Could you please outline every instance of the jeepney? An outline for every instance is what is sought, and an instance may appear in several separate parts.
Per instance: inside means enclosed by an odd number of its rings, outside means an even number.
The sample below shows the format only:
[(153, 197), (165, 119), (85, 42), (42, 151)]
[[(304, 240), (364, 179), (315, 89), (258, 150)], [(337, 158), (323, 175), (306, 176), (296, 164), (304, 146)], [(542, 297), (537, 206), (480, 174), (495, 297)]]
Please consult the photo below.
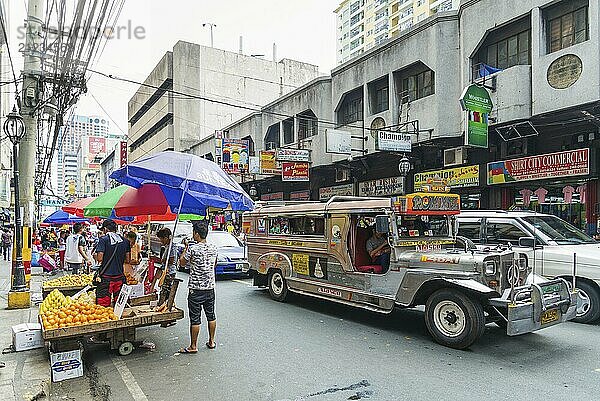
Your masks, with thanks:
[[(474, 343), (484, 332), (486, 323), (495, 322), (511, 336), (532, 332), (572, 319), (576, 314), (576, 296), (565, 279), (546, 280), (531, 274), (526, 255), (508, 250), (478, 250), (469, 240), (456, 236), (457, 226), (454, 216), (460, 212), (460, 196), (446, 192), (443, 186), (430, 185), (424, 191), (392, 199), (378, 198), (332, 197), (328, 202), (258, 203), (255, 210), (244, 214), (243, 228), (246, 232), (251, 275), (255, 286), (267, 287), (271, 298), (284, 302), (290, 293), (302, 294), (383, 313), (389, 313), (396, 307), (406, 308), (424, 305), (426, 327), (435, 341), (448, 347), (463, 349)], [(374, 232), (387, 236), (390, 252), (390, 266), (375, 265), (365, 247)]]

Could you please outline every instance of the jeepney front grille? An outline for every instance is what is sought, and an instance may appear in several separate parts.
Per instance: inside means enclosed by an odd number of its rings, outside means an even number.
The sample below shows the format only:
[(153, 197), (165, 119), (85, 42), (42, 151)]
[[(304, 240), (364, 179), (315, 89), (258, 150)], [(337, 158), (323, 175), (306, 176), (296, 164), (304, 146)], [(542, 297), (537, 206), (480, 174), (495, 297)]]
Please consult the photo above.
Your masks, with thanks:
[(512, 286), (518, 286), (522, 285), (526, 282), (528, 271), (527, 260), (525, 255), (519, 254), (519, 257), (516, 261), (511, 253), (510, 255), (501, 255), (501, 288), (503, 290)]

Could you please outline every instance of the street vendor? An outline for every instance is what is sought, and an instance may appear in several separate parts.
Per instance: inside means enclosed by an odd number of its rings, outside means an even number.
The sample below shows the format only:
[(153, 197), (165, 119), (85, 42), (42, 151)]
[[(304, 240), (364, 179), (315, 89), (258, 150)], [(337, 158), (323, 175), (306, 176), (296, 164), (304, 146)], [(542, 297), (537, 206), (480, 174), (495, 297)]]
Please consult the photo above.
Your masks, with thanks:
[(124, 268), (124, 273), (128, 274), (132, 277), (134, 274), (134, 266), (140, 265), (140, 246), (137, 240), (137, 236), (136, 232), (132, 231), (127, 231), (126, 237), (130, 244), (130, 259), (129, 263), (125, 263)]
[[(177, 267), (175, 261), (177, 254), (176, 244), (172, 240), (172, 233), (170, 229), (166, 227), (164, 227), (157, 232), (157, 236), (164, 248), (161, 259), (161, 267), (157, 269), (153, 280), (152, 287), (154, 290), (154, 285), (160, 278), (164, 276), (161, 286), (160, 296), (159, 298), (158, 305), (163, 305), (167, 300), (173, 280), (175, 279)], [(168, 246), (171, 246), (171, 252), (168, 251)], [(168, 268), (165, 275), (165, 268), (168, 264)]]
[(106, 219), (102, 224), (102, 230), (105, 235), (99, 238), (96, 248), (96, 259), (99, 264), (97, 275), (95, 281), (97, 285), (96, 294), (96, 303), (101, 306), (110, 307), (116, 300), (123, 284), (125, 283), (124, 266), (125, 263), (130, 263), (130, 242), (117, 233), (117, 225), (112, 219)]

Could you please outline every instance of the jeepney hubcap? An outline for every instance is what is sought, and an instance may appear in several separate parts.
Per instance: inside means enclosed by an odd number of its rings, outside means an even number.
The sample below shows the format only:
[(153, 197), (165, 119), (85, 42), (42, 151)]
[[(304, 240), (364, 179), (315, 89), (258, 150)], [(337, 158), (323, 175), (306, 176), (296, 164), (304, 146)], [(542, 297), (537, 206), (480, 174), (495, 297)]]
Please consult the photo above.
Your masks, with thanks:
[(580, 317), (584, 315), (589, 311), (591, 304), (590, 298), (586, 292), (578, 288), (577, 316), (578, 317)]
[(453, 301), (446, 300), (439, 303), (435, 306), (433, 314), (435, 325), (445, 336), (452, 337), (457, 337), (465, 330), (465, 315), (462, 309)]
[(277, 272), (272, 275), (271, 282), (271, 288), (274, 294), (279, 295), (283, 292), (283, 279), (280, 273)]

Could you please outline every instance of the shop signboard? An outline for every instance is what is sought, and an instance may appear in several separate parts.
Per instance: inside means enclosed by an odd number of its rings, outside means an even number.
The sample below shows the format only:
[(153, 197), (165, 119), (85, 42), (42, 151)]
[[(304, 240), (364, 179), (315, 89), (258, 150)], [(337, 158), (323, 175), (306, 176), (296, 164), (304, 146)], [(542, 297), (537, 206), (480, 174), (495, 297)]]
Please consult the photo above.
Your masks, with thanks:
[(309, 181), (309, 171), (310, 167), (309, 163), (289, 162), (282, 162), (282, 181)]
[(426, 184), (428, 179), (440, 179), (445, 181), (450, 188), (454, 188), (475, 187), (479, 186), (479, 176), (480, 172), (479, 165), (473, 165), (461, 167), (417, 173), (414, 176), (414, 186), (415, 190)]
[(240, 174), (248, 171), (249, 155), (249, 150), (248, 152), (249, 145), (248, 140), (234, 139), (222, 139), (222, 169), (229, 174)]
[(279, 148), (276, 152), (276, 160), (282, 162), (282, 161), (305, 162), (310, 162), (310, 151), (302, 149), (295, 149)]
[(10, 171), (4, 170), (0, 172), (0, 207), (4, 207), (6, 208), (10, 206), (11, 200), (11, 184), (12, 172)]
[(260, 151), (260, 174), (267, 175), (281, 175), (281, 165), (276, 159), (276, 151)]
[(354, 184), (346, 184), (342, 185), (327, 187), (320, 188), (319, 193), (319, 201), (326, 201), (335, 196), (354, 196)]
[(465, 145), (470, 146), (488, 148), (488, 118), (489, 114), (492, 110), (493, 106), (489, 93), (485, 88), (475, 84), (471, 84), (470, 86), (466, 87), (460, 99), (461, 106), (465, 112), (466, 118), (466, 122)]
[(249, 159), (249, 168), (248, 172), (251, 174), (260, 174), (260, 161), (258, 156), (250, 156)]
[(283, 201), (284, 197), (284, 193), (282, 192), (278, 192), (274, 193), (269, 193), (261, 195), (261, 201)]
[(352, 140), (352, 136), (350, 132), (346, 131), (339, 130), (333, 129), (326, 129), (326, 152), (336, 154), (351, 154)]
[(589, 148), (582, 149), (572, 150), (508, 160), (488, 163), (487, 169), (488, 183), (490, 185), (507, 183), (521, 181), (525, 181), (584, 175), (590, 174), (589, 163)]
[(383, 131), (378, 131), (376, 139), (376, 150), (383, 151), (404, 152), (411, 153), (412, 146), (412, 142), (410, 134), (406, 133)]
[(128, 151), (127, 142), (125, 141), (121, 141), (120, 144), (120, 162), (119, 166), (122, 167), (126, 165), (128, 161)]
[(310, 191), (308, 190), (302, 190), (304, 191), (299, 191), (291, 192), (290, 195), (290, 200), (293, 201), (306, 201), (310, 200)]
[(359, 183), (359, 196), (364, 197), (374, 197), (396, 195), (404, 193), (404, 177), (391, 177), (389, 178), (385, 178), (363, 182)]
[(65, 200), (57, 198), (44, 198), (40, 199), (40, 204), (41, 206), (54, 207), (59, 207), (66, 206), (69, 202)]

